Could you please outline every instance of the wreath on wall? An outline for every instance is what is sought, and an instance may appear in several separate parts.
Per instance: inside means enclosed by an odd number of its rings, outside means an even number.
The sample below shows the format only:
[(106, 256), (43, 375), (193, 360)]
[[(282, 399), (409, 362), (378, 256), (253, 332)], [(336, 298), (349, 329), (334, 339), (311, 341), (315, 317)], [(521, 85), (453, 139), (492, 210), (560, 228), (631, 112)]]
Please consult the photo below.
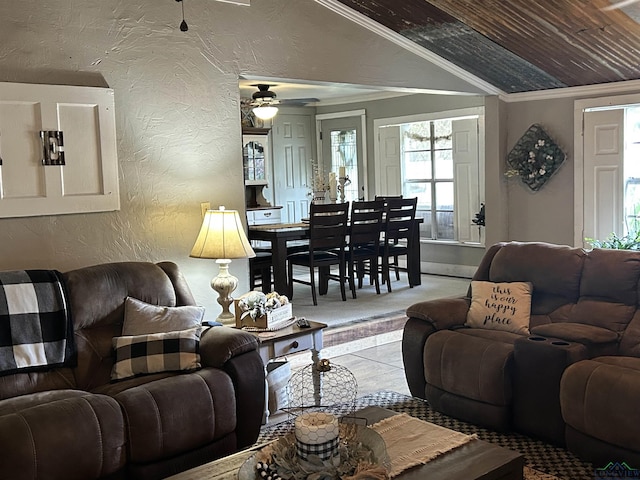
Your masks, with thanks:
[(560, 167), (566, 158), (566, 154), (561, 149), (539, 124), (533, 124), (517, 142), (507, 157), (508, 171), (504, 174), (510, 177), (519, 176), (524, 184), (534, 191), (538, 191)]

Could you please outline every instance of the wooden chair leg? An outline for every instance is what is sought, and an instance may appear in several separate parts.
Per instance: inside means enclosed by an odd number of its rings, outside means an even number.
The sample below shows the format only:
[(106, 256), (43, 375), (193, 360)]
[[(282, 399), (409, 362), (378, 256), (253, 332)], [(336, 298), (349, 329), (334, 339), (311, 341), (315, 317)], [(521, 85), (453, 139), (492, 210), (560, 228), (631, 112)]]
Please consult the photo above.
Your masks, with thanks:
[(339, 265), (339, 276), (340, 280), (339, 280), (342, 299), (344, 301), (346, 301), (346, 296), (345, 281), (347, 275), (345, 262)]
[(370, 264), (370, 269), (371, 275), (374, 275), (374, 271), (375, 272), (375, 276), (373, 279), (374, 285), (375, 283), (376, 294), (380, 295), (380, 285), (378, 275), (378, 268), (379, 270), (377, 259), (371, 259), (369, 260)]
[(315, 273), (315, 269), (311, 267), (310, 272), (310, 280), (312, 292), (312, 298), (314, 306), (317, 306), (317, 295), (316, 290)]
[(386, 280), (387, 288), (388, 292), (390, 293), (392, 292), (390, 272), (391, 268), (389, 264), (389, 260), (387, 256), (383, 260), (383, 267), (384, 279), (383, 284)]
[(290, 287), (290, 291), (288, 295), (289, 299), (293, 299), (293, 290), (294, 292), (293, 283), (293, 264), (290, 262), (288, 262), (288, 279)]
[(355, 286), (354, 271), (358, 268), (359, 264), (351, 260), (348, 265), (349, 283), (352, 294), (352, 298), (356, 300), (356, 291)]

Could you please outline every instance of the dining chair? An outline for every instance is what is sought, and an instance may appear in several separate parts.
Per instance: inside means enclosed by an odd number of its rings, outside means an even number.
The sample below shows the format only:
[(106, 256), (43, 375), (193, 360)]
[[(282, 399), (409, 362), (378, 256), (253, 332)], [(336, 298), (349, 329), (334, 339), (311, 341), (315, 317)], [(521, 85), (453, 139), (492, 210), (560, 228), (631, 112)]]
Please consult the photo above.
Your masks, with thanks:
[(353, 201), (351, 207), (349, 234), (349, 238), (347, 243), (346, 258), (348, 269), (349, 281), (353, 298), (356, 298), (354, 275), (357, 273), (358, 281), (358, 288), (362, 288), (362, 282), (365, 272), (369, 273), (375, 285), (376, 293), (380, 295), (380, 288), (378, 276), (379, 267), (378, 263), (381, 231), (383, 224), (384, 200), (375, 201)]
[[(345, 283), (349, 281), (346, 270), (346, 258), (345, 253), (349, 208), (349, 202), (332, 204), (311, 204), (309, 220), (309, 248), (305, 251), (293, 253), (287, 256), (289, 282), (302, 284), (311, 286), (312, 292), (313, 304), (317, 306), (317, 298), (315, 276), (315, 270), (318, 269), (318, 274), (321, 287), (320, 294), (326, 293), (326, 287), (329, 280), (339, 281), (342, 299), (346, 301)], [(307, 267), (309, 271), (310, 279), (294, 278), (292, 269), (295, 265)], [(331, 266), (338, 266), (338, 275), (331, 272)], [(291, 289), (291, 299), (293, 296), (293, 289)]]
[[(396, 280), (400, 280), (399, 271), (408, 272), (408, 269), (399, 265), (399, 257), (408, 255), (408, 243), (412, 237), (415, 226), (415, 218), (417, 206), (417, 197), (412, 198), (389, 198), (386, 202), (384, 214), (385, 218), (383, 232), (383, 242), (379, 249), (381, 258), (381, 273), (383, 285), (386, 281), (388, 292), (392, 292), (390, 273), (392, 268), (395, 272)], [(408, 280), (410, 288), (414, 288), (411, 279), (408, 275)]]
[(260, 286), (263, 293), (267, 293), (271, 292), (272, 282), (272, 267), (273, 259), (270, 249), (254, 249), (256, 256), (249, 259), (250, 275), (250, 290), (253, 290)]

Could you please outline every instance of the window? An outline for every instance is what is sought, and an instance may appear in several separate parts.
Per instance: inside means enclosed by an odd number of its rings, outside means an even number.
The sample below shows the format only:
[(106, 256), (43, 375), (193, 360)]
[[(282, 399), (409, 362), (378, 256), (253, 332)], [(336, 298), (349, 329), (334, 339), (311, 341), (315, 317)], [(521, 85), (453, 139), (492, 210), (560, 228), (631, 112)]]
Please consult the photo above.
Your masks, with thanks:
[(471, 228), (471, 220), (479, 210), (479, 157), (477, 140), (478, 136), (478, 116), (428, 120), (401, 124), (400, 130), (402, 194), (406, 197), (418, 196), (418, 206), (417, 215), (425, 219), (421, 226), (421, 238), (433, 240), (469, 242), (481, 242), (480, 233)]
[(422, 237), (438, 240), (455, 240), (454, 221), (454, 176), (452, 146), (452, 120), (440, 120), (419, 122), (402, 125), (402, 151), (403, 195), (407, 197), (418, 197), (418, 215), (424, 217), (424, 222), (421, 226)]
[(358, 200), (358, 169), (357, 146), (357, 133), (355, 129), (350, 129), (346, 130), (333, 130), (330, 132), (331, 140), (331, 166), (330, 171), (340, 173), (340, 166), (345, 167), (345, 173), (349, 180), (348, 185), (345, 185), (345, 201), (352, 201)]

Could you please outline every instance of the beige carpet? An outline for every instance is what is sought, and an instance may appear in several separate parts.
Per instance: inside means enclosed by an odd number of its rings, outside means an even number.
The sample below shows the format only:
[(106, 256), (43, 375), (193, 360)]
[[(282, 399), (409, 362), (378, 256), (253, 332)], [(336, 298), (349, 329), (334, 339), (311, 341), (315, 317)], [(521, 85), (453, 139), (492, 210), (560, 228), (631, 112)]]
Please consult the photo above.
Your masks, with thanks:
[(342, 302), (338, 284), (331, 281), (327, 295), (318, 296), (318, 306), (313, 306), (310, 287), (299, 284), (294, 284), (294, 294), (292, 298), (293, 314), (298, 317), (304, 317), (308, 319), (325, 323), (331, 328), (359, 320), (370, 319), (382, 316), (387, 316), (391, 313), (404, 312), (408, 306), (420, 301), (445, 297), (464, 295), (467, 291), (470, 283), (470, 279), (430, 275), (421, 275), (422, 284), (413, 288), (409, 288), (404, 273), (399, 281), (392, 280), (392, 292), (388, 293), (385, 286), (381, 286), (381, 294), (377, 295), (373, 286), (365, 284), (362, 289), (357, 289), (357, 298), (353, 299), (347, 290), (347, 300)]

